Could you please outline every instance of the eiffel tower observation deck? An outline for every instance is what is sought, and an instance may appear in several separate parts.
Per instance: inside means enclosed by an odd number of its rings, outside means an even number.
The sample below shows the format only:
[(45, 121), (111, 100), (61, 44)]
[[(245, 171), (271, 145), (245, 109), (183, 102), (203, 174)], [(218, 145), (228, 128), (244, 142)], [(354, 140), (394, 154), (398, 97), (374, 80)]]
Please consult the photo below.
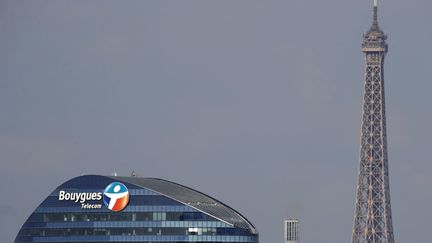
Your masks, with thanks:
[(362, 46), (362, 50), (365, 54), (365, 75), (363, 109), (361, 132), (360, 158), (355, 210), (354, 223), (352, 235), (352, 243), (394, 243), (391, 211), (389, 181), (386, 126), (385, 103), (384, 74), (384, 62), (385, 56), (388, 50), (388, 46), (386, 41), (387, 37), (378, 25), (378, 1), (374, 0), (372, 25), (368, 31), (364, 36)]

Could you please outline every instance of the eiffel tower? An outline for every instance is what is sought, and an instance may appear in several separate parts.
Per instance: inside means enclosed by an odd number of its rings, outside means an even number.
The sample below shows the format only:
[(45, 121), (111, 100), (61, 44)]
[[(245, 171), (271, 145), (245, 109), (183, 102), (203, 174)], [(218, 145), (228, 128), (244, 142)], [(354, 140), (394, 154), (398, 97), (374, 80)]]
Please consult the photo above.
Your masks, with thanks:
[(386, 42), (387, 36), (380, 28), (378, 24), (378, 5), (377, 0), (374, 0), (373, 15), (373, 23), (369, 30), (364, 36), (362, 46), (362, 50), (365, 54), (365, 78), (361, 137), (360, 158), (354, 222), (352, 237), (352, 243), (394, 243), (390, 198), (386, 128), (385, 103), (384, 76), (384, 62), (385, 56), (388, 50), (388, 46)]

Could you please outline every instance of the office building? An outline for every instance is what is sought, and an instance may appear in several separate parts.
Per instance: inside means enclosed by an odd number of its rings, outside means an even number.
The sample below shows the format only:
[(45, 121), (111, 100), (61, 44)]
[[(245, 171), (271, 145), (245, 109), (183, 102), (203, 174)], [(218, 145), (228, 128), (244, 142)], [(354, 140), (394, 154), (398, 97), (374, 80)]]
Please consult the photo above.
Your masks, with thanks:
[(237, 211), (223, 203), (207, 195), (193, 189), (166, 180), (151, 178), (87, 175), (74, 178), (62, 184), (56, 189), (40, 204), (23, 225), (16, 238), (15, 243), (46, 242), (78, 242), (82, 243), (131, 242), (236, 242), (258, 243), (258, 233), (253, 224)]

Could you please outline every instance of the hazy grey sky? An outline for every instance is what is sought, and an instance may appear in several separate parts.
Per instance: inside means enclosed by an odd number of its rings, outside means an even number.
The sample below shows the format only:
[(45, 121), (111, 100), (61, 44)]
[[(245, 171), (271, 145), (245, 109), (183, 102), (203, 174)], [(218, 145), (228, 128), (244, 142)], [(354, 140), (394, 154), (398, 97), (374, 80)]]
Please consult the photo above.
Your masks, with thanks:
[[(245, 214), (259, 229), (261, 243), (283, 242), (283, 217), (300, 217), (302, 242), (350, 242), (353, 219), (357, 170), (363, 76), (363, 55), (360, 50), (362, 35), (370, 26), (372, 0), (354, 1), (332, 0), (228, 1), (42, 1), (0, 0), (0, 179), (0, 237), (3, 242), (12, 242), (26, 218), (57, 185), (75, 176), (92, 173), (129, 175), (135, 169), (141, 176), (166, 178), (208, 193)], [(430, 243), (432, 187), (431, 141), (432, 39), (432, 0), (385, 0), (381, 2), (380, 24), (389, 35), (390, 50), (386, 60), (386, 83), (391, 191), (396, 242)]]

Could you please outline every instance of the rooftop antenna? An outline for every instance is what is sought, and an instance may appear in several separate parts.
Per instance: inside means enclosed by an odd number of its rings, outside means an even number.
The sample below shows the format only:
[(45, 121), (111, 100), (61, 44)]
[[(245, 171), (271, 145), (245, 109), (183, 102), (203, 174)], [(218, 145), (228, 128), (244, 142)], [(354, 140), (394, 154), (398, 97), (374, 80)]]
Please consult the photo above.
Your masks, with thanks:
[(373, 21), (372, 28), (373, 30), (377, 30), (379, 29), (378, 24), (378, 0), (374, 0), (374, 4), (373, 11), (374, 9), (373, 17)]

